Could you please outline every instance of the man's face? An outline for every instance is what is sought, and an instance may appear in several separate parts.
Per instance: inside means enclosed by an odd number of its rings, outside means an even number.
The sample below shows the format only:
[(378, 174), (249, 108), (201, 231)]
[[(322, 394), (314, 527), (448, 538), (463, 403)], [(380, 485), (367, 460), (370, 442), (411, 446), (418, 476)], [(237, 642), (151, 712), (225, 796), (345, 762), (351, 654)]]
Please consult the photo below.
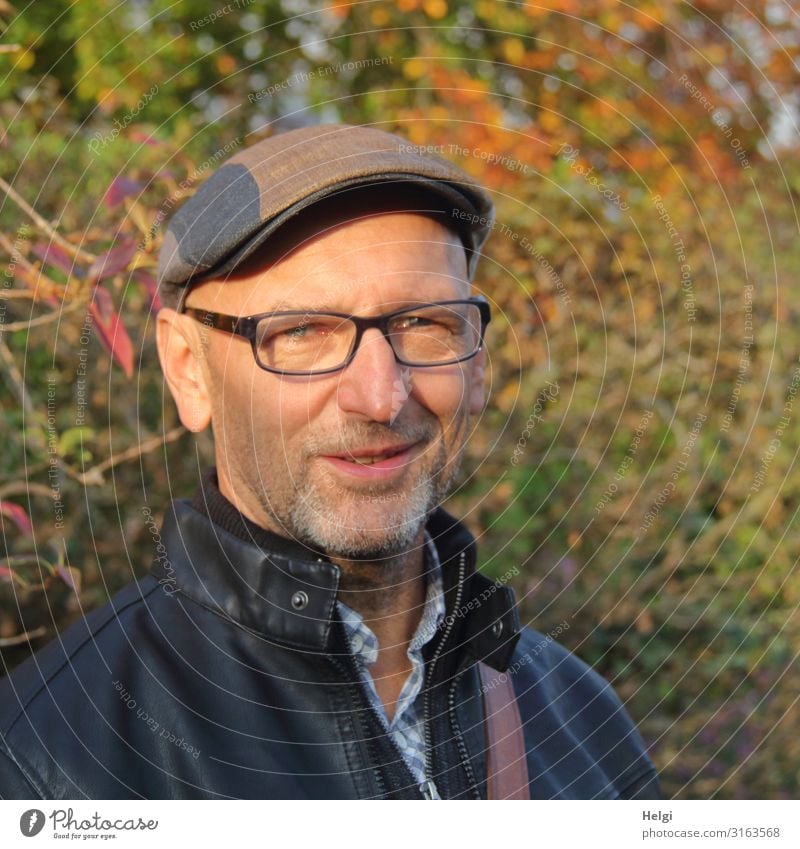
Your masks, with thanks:
[[(469, 414), (483, 407), (483, 352), (468, 362), (432, 368), (410, 368), (398, 365), (388, 341), (376, 328), (366, 331), (354, 360), (340, 372), (318, 376), (284, 377), (258, 368), (248, 341), (197, 325), (215, 440), (220, 487), (253, 521), (338, 557), (373, 560), (400, 553), (416, 542), (428, 515), (445, 497), (457, 472), (466, 439)], [(243, 273), (235, 279), (201, 284), (187, 297), (187, 305), (237, 315), (283, 310), (323, 310), (372, 317), (426, 301), (441, 301), (469, 297), (464, 250), (457, 236), (429, 216), (400, 212), (370, 216), (339, 224), (301, 246), (279, 262)], [(370, 466), (347, 458), (397, 452), (401, 453)]]

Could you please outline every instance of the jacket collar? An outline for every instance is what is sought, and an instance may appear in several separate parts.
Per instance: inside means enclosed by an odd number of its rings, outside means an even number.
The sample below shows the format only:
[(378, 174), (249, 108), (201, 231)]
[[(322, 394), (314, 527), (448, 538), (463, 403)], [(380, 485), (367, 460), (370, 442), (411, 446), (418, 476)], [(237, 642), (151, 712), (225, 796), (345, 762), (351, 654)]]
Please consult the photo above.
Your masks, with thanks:
[[(323, 654), (331, 650), (331, 629), (341, 570), (322, 553), (268, 531), (249, 521), (219, 492), (213, 472), (206, 475), (192, 502), (175, 500), (166, 511), (162, 533), (166, 553), (156, 557), (151, 572), (170, 594), (178, 592), (239, 626), (282, 645)], [(426, 526), (438, 551), (443, 573), (446, 612), (441, 635), (455, 646), (468, 644), (476, 658), (498, 669), (506, 669), (518, 637), (519, 625), (512, 591), (475, 572), (476, 543), (468, 529), (439, 507), (430, 517)]]

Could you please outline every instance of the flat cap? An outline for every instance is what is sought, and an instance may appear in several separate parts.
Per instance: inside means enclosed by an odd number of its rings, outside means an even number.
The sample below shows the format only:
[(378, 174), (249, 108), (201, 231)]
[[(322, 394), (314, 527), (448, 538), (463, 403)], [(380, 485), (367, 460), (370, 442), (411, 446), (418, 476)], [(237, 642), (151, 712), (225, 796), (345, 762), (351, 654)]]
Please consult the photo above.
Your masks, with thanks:
[(480, 250), (493, 226), (494, 208), (488, 192), (466, 173), (427, 147), (415, 145), (398, 136), (369, 127), (327, 124), (299, 129), (272, 136), (230, 157), (173, 216), (167, 227), (159, 257), (157, 282), (164, 288), (180, 287), (231, 272), (270, 237), (288, 219), (320, 200), (350, 188), (378, 184), (409, 183), (427, 190), (451, 216), (467, 249), (469, 277), (473, 275)]

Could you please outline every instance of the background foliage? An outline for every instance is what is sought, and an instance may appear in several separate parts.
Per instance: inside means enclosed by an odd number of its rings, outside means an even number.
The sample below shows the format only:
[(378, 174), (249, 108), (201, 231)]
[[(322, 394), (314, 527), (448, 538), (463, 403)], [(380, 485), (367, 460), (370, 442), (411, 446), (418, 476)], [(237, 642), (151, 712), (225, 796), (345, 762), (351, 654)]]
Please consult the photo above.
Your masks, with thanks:
[(568, 622), (559, 639), (610, 678), (643, 730), (669, 796), (778, 798), (798, 795), (798, 616), (800, 373), (797, 123), (799, 14), (782, 0), (620, 3), (615, 0), (337, 2), (233, 0), (226, 5), (158, 0), (31, 3), (23, 8), (0, 0), (0, 188), (0, 401), (4, 431), (0, 446), (0, 651), (8, 668), (146, 568), (156, 543), (146, 510), (158, 515), (168, 497), (187, 496), (212, 456), (209, 440), (183, 435), (157, 369), (151, 319), (159, 303), (152, 276), (164, 219), (224, 155), (276, 131), (325, 120), (373, 124), (442, 151), (492, 188), (499, 214), (477, 285), (496, 305), (491, 335), (492, 401), (475, 429), (463, 481), (449, 506), (480, 536), (485, 571), (499, 577), (515, 566), (524, 619), (544, 633)]

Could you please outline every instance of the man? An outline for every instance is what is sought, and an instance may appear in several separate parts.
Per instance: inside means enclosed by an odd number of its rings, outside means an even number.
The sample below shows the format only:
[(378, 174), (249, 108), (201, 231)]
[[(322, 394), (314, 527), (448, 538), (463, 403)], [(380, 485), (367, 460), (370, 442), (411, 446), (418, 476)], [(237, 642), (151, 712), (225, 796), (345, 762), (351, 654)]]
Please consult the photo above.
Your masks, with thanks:
[(471, 420), (484, 407), (484, 332), (490, 316), (487, 300), (470, 295), (470, 280), (494, 216), (487, 192), (451, 164), (376, 129), (323, 125), (272, 137), (235, 156), (215, 173), (171, 221), (160, 256), (160, 282), (167, 306), (158, 316), (158, 347), (164, 374), (184, 425), (193, 432), (213, 427), (217, 469), (206, 476), (192, 501), (174, 501), (167, 512), (152, 573), (78, 624), (3, 683), (0, 693), (0, 792), (7, 796), (73, 797), (438, 798), (647, 798), (658, 794), (655, 774), (637, 732), (607, 684), (570, 653), (518, 624), (511, 591), (479, 575), (475, 542), (465, 527), (439, 507), (456, 477)]

